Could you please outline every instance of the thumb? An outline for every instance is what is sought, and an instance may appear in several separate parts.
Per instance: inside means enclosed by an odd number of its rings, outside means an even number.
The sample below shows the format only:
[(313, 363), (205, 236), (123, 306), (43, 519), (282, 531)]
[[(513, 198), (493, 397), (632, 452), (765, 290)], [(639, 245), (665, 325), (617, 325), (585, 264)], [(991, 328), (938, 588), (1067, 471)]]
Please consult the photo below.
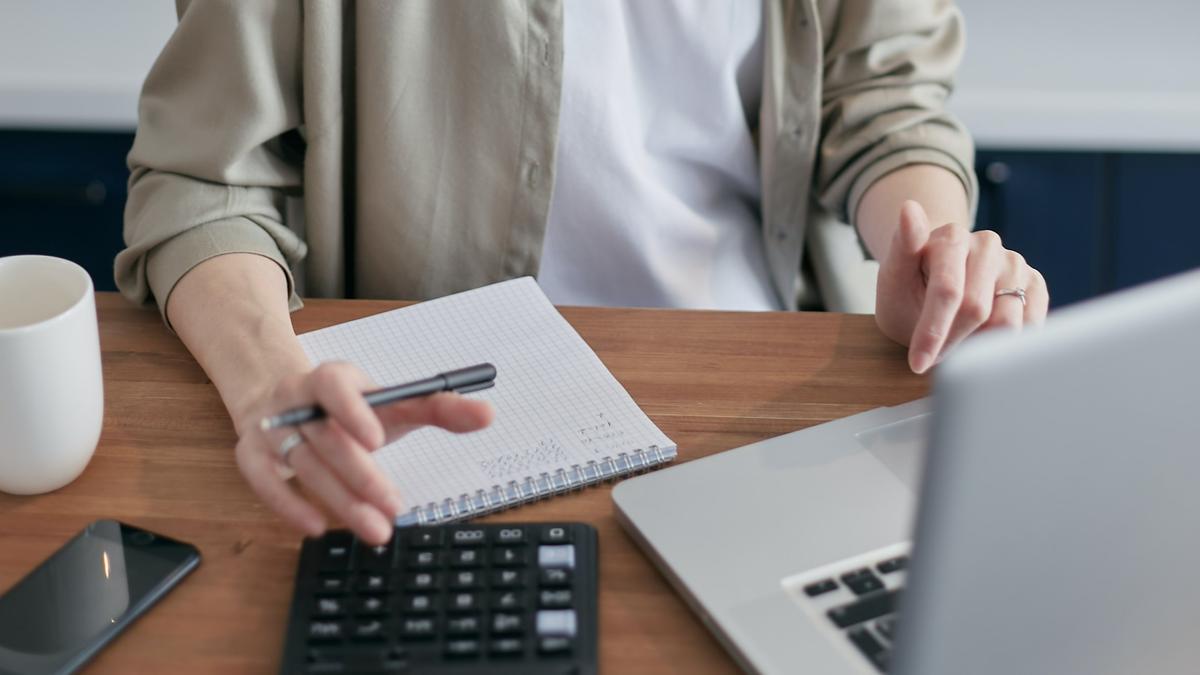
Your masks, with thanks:
[(927, 243), (932, 229), (928, 216), (922, 206), (917, 201), (907, 200), (901, 207), (899, 226), (896, 237), (896, 244), (900, 244), (897, 253), (907, 258), (911, 258), (917, 256)]

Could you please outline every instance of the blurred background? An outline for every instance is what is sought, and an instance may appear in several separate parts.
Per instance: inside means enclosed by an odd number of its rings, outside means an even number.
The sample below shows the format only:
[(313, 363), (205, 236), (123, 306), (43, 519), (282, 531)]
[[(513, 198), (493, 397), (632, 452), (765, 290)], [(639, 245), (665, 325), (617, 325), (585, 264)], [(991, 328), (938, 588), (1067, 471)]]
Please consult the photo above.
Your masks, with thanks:
[[(1200, 219), (1192, 190), (1200, 190), (1200, 41), (1193, 35), (1200, 22), (1200, 3), (1193, 0), (1144, 0), (1138, 3), (1100, 0), (958, 0), (967, 18), (969, 45), (953, 106), (976, 135), (981, 196), (978, 226), (995, 230), (1046, 274), (1057, 307), (1175, 272), (1200, 266)], [(99, 290), (113, 290), (112, 258), (121, 247), (121, 222), (127, 172), (124, 162), (136, 124), (136, 103), (141, 81), (175, 25), (174, 3), (163, 0), (0, 0), (0, 254), (46, 253), (75, 259), (89, 269)]]

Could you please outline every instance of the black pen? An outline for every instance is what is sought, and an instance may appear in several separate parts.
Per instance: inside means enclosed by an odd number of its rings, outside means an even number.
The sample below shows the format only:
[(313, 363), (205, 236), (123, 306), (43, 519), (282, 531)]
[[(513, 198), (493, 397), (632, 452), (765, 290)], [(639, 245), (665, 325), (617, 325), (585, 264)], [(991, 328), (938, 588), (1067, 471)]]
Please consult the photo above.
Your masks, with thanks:
[[(440, 374), (429, 378), (392, 386), (364, 393), (364, 398), (369, 405), (374, 407), (397, 401), (425, 396), (445, 391), (453, 391), (461, 394), (486, 389), (493, 386), (496, 375), (496, 369), (491, 363), (485, 363)], [(288, 410), (275, 416), (262, 418), (260, 426), (264, 431), (286, 426), (294, 426), (326, 417), (325, 409), (315, 405)]]

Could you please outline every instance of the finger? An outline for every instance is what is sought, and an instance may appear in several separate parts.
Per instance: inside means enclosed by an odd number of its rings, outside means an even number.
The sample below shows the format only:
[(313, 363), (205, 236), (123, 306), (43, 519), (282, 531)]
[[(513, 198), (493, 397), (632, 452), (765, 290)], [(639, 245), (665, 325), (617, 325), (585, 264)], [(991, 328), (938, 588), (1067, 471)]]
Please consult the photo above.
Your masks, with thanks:
[(947, 225), (934, 231), (925, 250), (925, 258), (928, 271), (923, 306), (910, 342), (909, 363), (914, 372), (923, 373), (932, 365), (946, 341), (963, 297), (968, 253), (967, 232), (959, 226)]
[(321, 513), (301, 496), (277, 474), (276, 467), (277, 460), (272, 452), (259, 447), (238, 446), (237, 460), (242, 472), (252, 489), (267, 506), (286, 521), (306, 534), (313, 537), (319, 536), (325, 531), (326, 525), (325, 520)]
[(369, 451), (360, 444), (341, 425), (336, 419), (329, 419), (322, 422), (305, 425), (304, 434), (310, 441), (310, 447), (320, 458), (357, 497), (373, 505), (389, 518), (393, 518), (403, 510), (404, 503), (396, 488), (382, 473), (372, 460)]
[[(995, 296), (993, 312), (986, 325), (986, 329), (1004, 328), (1019, 329), (1023, 326), (1025, 313), (1028, 308), (1028, 289), (1026, 289), (1026, 300), (1024, 304), (1018, 295), (999, 295)], [(1027, 267), (1021, 255), (1008, 251), (1005, 270), (997, 281), (996, 293), (1003, 289), (1016, 288), (1026, 288), (1028, 281)]]
[(884, 263), (891, 267), (910, 269), (915, 272), (919, 267), (921, 261), (920, 254), (928, 241), (932, 228), (925, 212), (918, 202), (909, 200), (901, 206), (899, 225), (893, 237), (891, 247)]
[(383, 425), (362, 394), (372, 386), (368, 377), (352, 364), (332, 362), (319, 365), (305, 381), (307, 392), (325, 411), (330, 418), (334, 419), (363, 446), (372, 450), (383, 444), (385, 437)]
[(939, 360), (965, 338), (979, 329), (987, 322), (993, 310), (997, 280), (1005, 259), (1000, 237), (994, 232), (986, 230), (969, 235), (969, 251), (966, 265), (965, 284), (962, 300), (946, 341), (938, 355)]
[(1037, 269), (1029, 268), (1029, 280), (1027, 288), (1027, 305), (1025, 309), (1024, 321), (1026, 325), (1040, 324), (1044, 322), (1048, 312), (1050, 297), (1047, 285), (1043, 275)]
[(296, 448), (290, 455), (290, 461), (299, 480), (308, 488), (336, 515), (361, 538), (372, 544), (383, 544), (390, 538), (392, 531), (391, 520), (376, 507), (356, 497), (339, 479), (332, 470), (307, 443)]
[(479, 430), (489, 425), (494, 417), (494, 411), (491, 405), (484, 401), (464, 397), (456, 393), (449, 392), (405, 401), (378, 408), (377, 413), (387, 431), (387, 438), (389, 442), (416, 428), (427, 425), (436, 426), (457, 433), (464, 433)]

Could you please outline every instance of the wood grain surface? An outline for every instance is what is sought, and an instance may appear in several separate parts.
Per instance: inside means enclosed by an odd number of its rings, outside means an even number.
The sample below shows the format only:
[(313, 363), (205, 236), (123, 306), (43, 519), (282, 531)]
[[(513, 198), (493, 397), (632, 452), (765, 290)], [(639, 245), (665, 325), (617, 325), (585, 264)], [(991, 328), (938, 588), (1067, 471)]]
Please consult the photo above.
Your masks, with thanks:
[[(132, 306), (114, 293), (97, 295), (106, 399), (105, 423), (96, 455), (80, 479), (53, 493), (28, 498), (0, 494), (0, 589), (6, 589), (96, 518), (117, 518), (196, 544), (204, 557), (199, 569), (101, 653), (86, 673), (270, 673), (278, 670), (300, 538), (260, 504), (239, 475), (233, 459), (234, 432), (214, 387), (178, 340), (164, 328), (156, 311)], [(927, 381), (908, 372), (903, 349), (884, 339), (868, 316), (809, 313), (743, 313), (563, 307), (563, 313), (645, 411), (679, 446), (679, 463), (882, 405), (892, 405), (926, 395)], [(736, 673), (733, 662), (615, 522), (608, 487), (597, 487), (493, 516), (487, 520), (580, 520), (598, 527), (600, 540), (600, 667), (604, 673)], [(401, 306), (400, 302), (314, 300), (293, 317), (300, 333)]]

